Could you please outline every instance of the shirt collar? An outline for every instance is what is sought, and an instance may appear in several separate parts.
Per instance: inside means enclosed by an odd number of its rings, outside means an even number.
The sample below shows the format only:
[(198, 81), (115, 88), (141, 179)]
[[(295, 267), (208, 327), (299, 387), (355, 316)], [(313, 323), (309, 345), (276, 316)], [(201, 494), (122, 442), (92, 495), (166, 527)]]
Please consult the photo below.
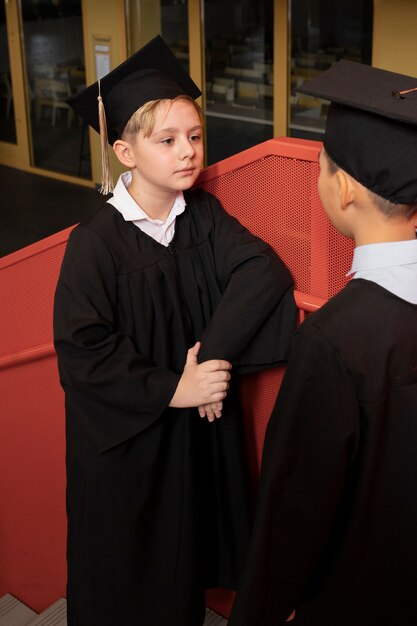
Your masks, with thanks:
[(392, 267), (396, 267), (410, 264), (417, 263), (417, 240), (413, 240), (390, 242), (385, 242), (365, 245), (355, 248), (351, 268), (347, 275), (353, 274), (359, 271)]
[(121, 174), (113, 191), (113, 197), (108, 200), (122, 215), (126, 221), (136, 222), (141, 220), (145, 220), (157, 224), (169, 224), (179, 215), (185, 211), (186, 202), (182, 191), (179, 191), (168, 216), (165, 222), (150, 218), (136, 202), (127, 190), (131, 183), (132, 175), (130, 171)]

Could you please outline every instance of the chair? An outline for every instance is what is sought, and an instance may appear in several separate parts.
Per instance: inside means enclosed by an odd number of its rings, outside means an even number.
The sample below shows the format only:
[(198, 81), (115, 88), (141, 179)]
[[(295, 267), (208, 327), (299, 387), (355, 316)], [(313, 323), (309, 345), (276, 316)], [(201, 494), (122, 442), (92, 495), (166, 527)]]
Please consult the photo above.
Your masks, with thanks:
[(68, 76), (68, 81), (70, 89), (72, 94), (74, 94), (78, 92), (86, 86), (86, 74), (84, 69), (74, 68), (75, 67), (70, 67), (67, 72)]
[(46, 78), (34, 78), (34, 85), (35, 117), (38, 124), (41, 117), (42, 107), (51, 107), (51, 120), (52, 126), (55, 126), (58, 111), (63, 110), (67, 111), (67, 126), (70, 127), (74, 116), (73, 109), (64, 101), (72, 94), (68, 80), (57, 80)]
[(337, 58), (335, 54), (319, 53), (318, 52), (316, 67), (319, 69), (326, 69), (330, 67), (333, 63), (337, 61)]
[(258, 69), (243, 68), (241, 71), (241, 76), (245, 78), (253, 79), (255, 80), (262, 81), (264, 77), (264, 72), (257, 70)]
[(58, 66), (52, 64), (44, 63), (40, 63), (30, 69), (29, 70), (29, 73), (39, 78), (55, 78), (59, 70)]
[(318, 109), (320, 110), (324, 100), (307, 95), (303, 94), (299, 94), (298, 98), (297, 103), (300, 108), (307, 109)]
[(212, 86), (212, 91), (211, 91), (213, 99), (216, 100), (224, 101), (226, 98), (226, 96), (228, 88), (227, 86), (222, 84), (214, 83)]
[(257, 62), (253, 62), (253, 69), (264, 74), (266, 74), (274, 70), (271, 63)]
[(214, 82), (212, 86), (212, 93), (214, 100), (221, 100), (230, 103), (234, 102), (235, 88), (235, 82), (234, 78), (214, 77)]
[(305, 80), (311, 79), (312, 78), (322, 73), (322, 70), (320, 70), (316, 68), (306, 67), (302, 67), (297, 65), (292, 71), (293, 75), (296, 76), (300, 76)]
[[(86, 84), (86, 74), (84, 69), (81, 69), (72, 67), (68, 69), (68, 82), (71, 94), (77, 94), (85, 88)], [(81, 116), (77, 113), (75, 113), (75, 117), (77, 121), (79, 126), (81, 126), (83, 122)]]
[(9, 117), (11, 109), (11, 106), (13, 98), (11, 83), (8, 74), (5, 72), (0, 73), (0, 97), (6, 99), (6, 116)]
[(241, 76), (242, 74), (242, 68), (239, 68), (230, 66), (226, 66), (224, 71), (226, 75), (233, 76)]
[(260, 84), (258, 85), (259, 95), (262, 97), (273, 97), (273, 85), (265, 84)]
[(254, 106), (257, 102), (259, 98), (259, 84), (243, 81), (237, 81), (237, 89), (236, 93), (238, 102), (239, 104), (243, 104), (247, 106)]
[(213, 82), (215, 83), (213, 84), (223, 85), (227, 87), (233, 86), (234, 84), (234, 80), (233, 78), (229, 78), (223, 77), (214, 76)]

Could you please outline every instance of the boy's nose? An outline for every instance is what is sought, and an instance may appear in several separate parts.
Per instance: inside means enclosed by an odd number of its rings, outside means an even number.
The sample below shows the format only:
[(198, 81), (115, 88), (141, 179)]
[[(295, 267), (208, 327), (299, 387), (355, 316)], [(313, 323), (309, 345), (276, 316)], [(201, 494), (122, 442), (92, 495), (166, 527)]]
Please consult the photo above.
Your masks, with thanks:
[(182, 140), (180, 144), (179, 151), (179, 157), (182, 159), (193, 156), (195, 151), (193, 146), (192, 144), (187, 137)]

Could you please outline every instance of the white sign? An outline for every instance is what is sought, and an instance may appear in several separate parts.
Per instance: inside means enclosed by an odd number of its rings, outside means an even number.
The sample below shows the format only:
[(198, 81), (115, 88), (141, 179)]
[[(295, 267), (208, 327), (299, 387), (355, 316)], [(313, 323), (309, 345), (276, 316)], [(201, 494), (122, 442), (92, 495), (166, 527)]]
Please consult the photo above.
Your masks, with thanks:
[(107, 45), (95, 44), (95, 56), (96, 76), (97, 80), (101, 79), (110, 72), (110, 47)]

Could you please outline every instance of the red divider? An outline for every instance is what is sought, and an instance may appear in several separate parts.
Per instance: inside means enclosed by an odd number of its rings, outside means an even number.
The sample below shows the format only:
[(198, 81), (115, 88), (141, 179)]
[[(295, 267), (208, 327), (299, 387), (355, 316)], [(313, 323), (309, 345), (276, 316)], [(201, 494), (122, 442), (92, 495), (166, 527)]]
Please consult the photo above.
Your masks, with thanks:
[[(59, 384), (52, 342), (52, 304), (60, 264), (71, 227), (0, 260), (0, 288), (2, 296), (0, 316), (0, 595), (10, 592), (39, 613), (65, 592), (65, 489), (64, 398)], [(282, 138), (265, 142), (208, 168), (201, 174), (198, 183), (219, 197), (227, 210), (273, 246), (292, 271), (298, 292), (297, 299), (300, 309), (312, 311), (345, 284), (353, 245), (340, 236), (328, 221), (320, 205), (316, 188), (320, 143), (310, 141)], [(284, 371), (278, 369), (243, 378), (241, 385), (250, 462), (255, 485), (266, 426)], [(225, 590), (215, 590), (208, 593), (208, 606), (228, 617), (233, 595)]]

